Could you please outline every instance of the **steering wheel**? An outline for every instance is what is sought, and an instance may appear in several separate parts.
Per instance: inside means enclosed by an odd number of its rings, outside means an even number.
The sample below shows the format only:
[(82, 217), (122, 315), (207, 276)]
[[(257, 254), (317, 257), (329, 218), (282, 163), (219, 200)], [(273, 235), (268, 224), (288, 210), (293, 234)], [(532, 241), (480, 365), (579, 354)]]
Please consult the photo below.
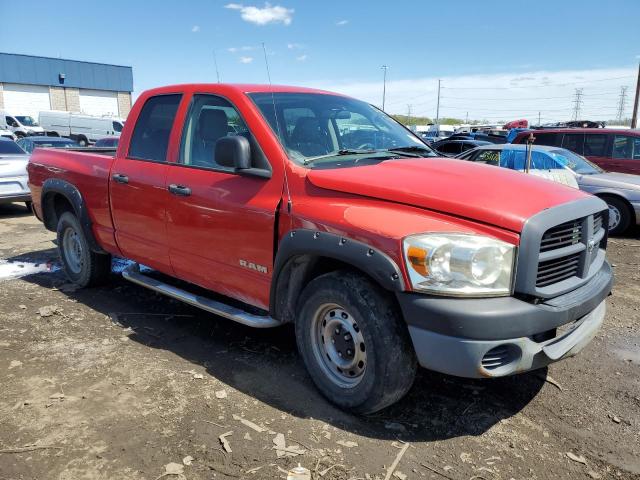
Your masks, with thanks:
[(356, 148), (359, 150), (374, 150), (375, 148), (375, 146), (373, 144), (369, 143), (363, 143)]

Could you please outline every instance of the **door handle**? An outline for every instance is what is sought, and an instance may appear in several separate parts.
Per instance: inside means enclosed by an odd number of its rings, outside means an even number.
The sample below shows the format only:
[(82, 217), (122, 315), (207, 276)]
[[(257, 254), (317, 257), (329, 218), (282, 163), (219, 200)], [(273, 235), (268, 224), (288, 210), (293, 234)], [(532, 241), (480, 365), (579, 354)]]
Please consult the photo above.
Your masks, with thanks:
[(180, 196), (190, 196), (191, 194), (191, 190), (189, 187), (181, 185), (174, 184), (170, 184), (168, 187), (169, 192), (175, 195)]
[(127, 184), (129, 183), (129, 179), (128, 176), (122, 174), (116, 173), (112, 175), (112, 178), (115, 182), (123, 184)]

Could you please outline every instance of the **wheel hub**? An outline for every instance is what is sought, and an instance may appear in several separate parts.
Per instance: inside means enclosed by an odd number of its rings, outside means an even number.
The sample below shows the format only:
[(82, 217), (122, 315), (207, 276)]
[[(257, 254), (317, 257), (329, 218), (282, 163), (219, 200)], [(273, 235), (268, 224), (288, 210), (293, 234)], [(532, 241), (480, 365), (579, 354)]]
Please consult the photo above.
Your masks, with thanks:
[(620, 223), (621, 219), (621, 213), (618, 208), (612, 205), (608, 205), (609, 211), (609, 230), (615, 229)]
[(75, 273), (80, 273), (83, 263), (83, 253), (82, 244), (78, 234), (73, 228), (67, 228), (63, 235), (62, 245), (65, 259), (69, 268)]
[(314, 349), (317, 359), (330, 380), (339, 385), (345, 387), (352, 386), (359, 383), (366, 368), (367, 355), (364, 339), (359, 327), (351, 314), (338, 305), (324, 305), (317, 311), (314, 321)]

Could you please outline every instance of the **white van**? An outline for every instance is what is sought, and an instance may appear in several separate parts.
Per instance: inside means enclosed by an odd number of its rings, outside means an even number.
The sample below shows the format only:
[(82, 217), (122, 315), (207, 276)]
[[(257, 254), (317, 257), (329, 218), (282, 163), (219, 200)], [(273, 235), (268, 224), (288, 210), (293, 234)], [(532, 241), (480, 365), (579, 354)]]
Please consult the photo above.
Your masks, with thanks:
[(12, 115), (3, 110), (0, 110), (0, 130), (9, 130), (17, 137), (21, 137), (33, 135), (43, 135), (44, 131), (33, 117), (26, 115)]
[(102, 138), (109, 137), (119, 137), (123, 127), (123, 121), (109, 117), (96, 117), (63, 111), (42, 111), (39, 115), (40, 124), (46, 133), (50, 135), (65, 137), (70, 138), (76, 141), (82, 146), (86, 146)]

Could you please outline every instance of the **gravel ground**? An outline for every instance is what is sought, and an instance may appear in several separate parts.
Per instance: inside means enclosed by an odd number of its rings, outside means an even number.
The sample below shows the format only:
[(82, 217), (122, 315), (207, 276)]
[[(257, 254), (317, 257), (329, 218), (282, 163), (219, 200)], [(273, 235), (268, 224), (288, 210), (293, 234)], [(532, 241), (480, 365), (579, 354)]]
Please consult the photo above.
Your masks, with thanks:
[[(51, 234), (19, 205), (0, 206), (0, 392), (0, 479), (169, 479), (286, 478), (283, 472), (299, 463), (311, 469), (316, 479), (463, 479), (640, 478), (640, 244), (637, 231), (627, 237), (611, 239), (608, 256), (614, 266), (617, 281), (602, 331), (580, 355), (535, 373), (497, 380), (470, 381), (422, 371), (409, 395), (393, 407), (367, 418), (352, 417), (331, 406), (316, 392), (296, 352), (293, 331), (289, 326), (269, 331), (257, 331), (226, 321), (137, 287), (114, 275), (110, 286), (80, 291), (68, 284), (58, 266)], [(220, 435), (228, 442), (229, 452), (222, 446)]]

